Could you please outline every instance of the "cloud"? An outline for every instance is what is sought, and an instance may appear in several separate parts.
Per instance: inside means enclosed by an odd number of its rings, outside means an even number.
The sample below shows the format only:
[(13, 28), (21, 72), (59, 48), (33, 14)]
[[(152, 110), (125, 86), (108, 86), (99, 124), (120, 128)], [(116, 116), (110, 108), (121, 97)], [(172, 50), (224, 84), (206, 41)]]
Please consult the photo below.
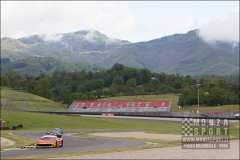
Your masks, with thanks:
[(38, 36), (44, 40), (45, 41), (56, 42), (61, 41), (61, 40), (63, 36), (62, 34), (39, 34)]
[(201, 38), (207, 42), (213, 42), (217, 40), (224, 41), (234, 41), (239, 42), (239, 12), (231, 12), (225, 17), (220, 17), (208, 18), (206, 23), (201, 27), (198, 33), (198, 34)]
[[(159, 38), (169, 35), (175, 34), (178, 33), (186, 33), (191, 30), (197, 29), (197, 20), (194, 16), (188, 15), (184, 17), (183, 18), (183, 19), (178, 21), (174, 20), (168, 20), (163, 23), (165, 25), (160, 25), (158, 26), (153, 30), (153, 34), (149, 38), (151, 41), (151, 37), (154, 37), (154, 34), (156, 38)], [(156, 36), (157, 34), (157, 37)]]
[(1, 22), (2, 20), (1, 29), (1, 36), (4, 37), (5, 35), (9, 36), (13, 38), (19, 38), (32, 35), (39, 34), (48, 34), (66, 33), (73, 32), (81, 30), (97, 30), (103, 33), (110, 33), (114, 37), (117, 33), (124, 32), (129, 32), (133, 30), (134, 21), (135, 17), (134, 13), (129, 6), (129, 2), (121, 2), (108, 1), (104, 2), (82, 1), (18, 1), (4, 1), (0, 3), (2, 4), (1, 9), (4, 8), (1, 12)]
[[(204, 13), (202, 11), (200, 6), (207, 5), (203, 2), (196, 4), (195, 2), (187, 3), (179, 2), (176, 6), (175, 2), (150, 2), (116, 1), (1, 1), (1, 37), (9, 36), (7, 37), (18, 38), (39, 34), (48, 35), (54, 35), (60, 33), (68, 33), (83, 30), (96, 30), (110, 37), (124, 40), (128, 40), (132, 42), (137, 42), (159, 38), (177, 33), (184, 33), (194, 29), (203, 29), (203, 31), (199, 34), (206, 39), (211, 39), (216, 36), (212, 35), (217, 31), (209, 28), (216, 28), (209, 25), (214, 22), (215, 24), (219, 21), (236, 21), (227, 18), (223, 19), (214, 19), (210, 17), (205, 25), (201, 27), (196, 23), (202, 23), (202, 17), (208, 16), (214, 14), (223, 14), (229, 10), (227, 7), (225, 11), (219, 9), (218, 4), (222, 6), (218, 3), (214, 3), (208, 7)], [(239, 26), (239, 15), (238, 17), (238, 23), (233, 25), (233, 29), (228, 29), (228, 31), (220, 31), (225, 34), (229, 33), (238, 37), (239, 33), (234, 32)], [(47, 38), (45, 35), (45, 39), (56, 39), (54, 38)], [(212, 5), (216, 8), (210, 9)], [(91, 35), (87, 38), (91, 39)], [(235, 16), (229, 16), (233, 18)]]
[(84, 36), (84, 40), (86, 40), (93, 43), (97, 41), (97, 39), (96, 41), (97, 36), (95, 32), (97, 31), (91, 30), (87, 33), (88, 34)]

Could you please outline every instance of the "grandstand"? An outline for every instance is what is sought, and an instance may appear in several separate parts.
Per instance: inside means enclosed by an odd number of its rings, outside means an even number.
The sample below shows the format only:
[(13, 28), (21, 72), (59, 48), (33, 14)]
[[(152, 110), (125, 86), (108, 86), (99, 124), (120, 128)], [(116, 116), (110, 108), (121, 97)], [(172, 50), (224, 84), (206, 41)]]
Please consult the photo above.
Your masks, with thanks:
[(171, 116), (172, 114), (172, 102), (170, 101), (141, 101), (136, 100), (132, 101), (74, 101), (70, 106), (68, 109), (68, 112), (75, 112), (89, 114), (102, 114), (121, 115), (135, 115), (156, 116)]

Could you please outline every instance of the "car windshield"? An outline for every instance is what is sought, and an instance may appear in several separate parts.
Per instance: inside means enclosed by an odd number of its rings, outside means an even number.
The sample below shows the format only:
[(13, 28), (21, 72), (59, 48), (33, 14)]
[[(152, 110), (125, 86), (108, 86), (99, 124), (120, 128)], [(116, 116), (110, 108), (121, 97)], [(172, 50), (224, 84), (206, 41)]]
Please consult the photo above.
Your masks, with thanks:
[(59, 132), (59, 130), (58, 129), (54, 129), (54, 132)]
[(49, 131), (49, 133), (58, 133), (58, 131), (56, 130), (53, 130)]
[(54, 137), (42, 137), (39, 139), (44, 140), (54, 140)]

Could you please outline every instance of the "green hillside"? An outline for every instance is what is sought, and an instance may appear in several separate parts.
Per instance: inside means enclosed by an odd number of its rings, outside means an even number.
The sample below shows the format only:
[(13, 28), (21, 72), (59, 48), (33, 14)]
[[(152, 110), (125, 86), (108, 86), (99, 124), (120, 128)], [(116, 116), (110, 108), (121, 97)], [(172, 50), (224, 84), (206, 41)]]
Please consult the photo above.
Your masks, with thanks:
[(238, 74), (239, 72), (239, 54), (234, 53), (229, 50), (213, 47), (205, 42), (200, 38), (196, 34), (196, 30), (189, 32), (185, 34), (179, 34), (168, 36), (158, 39), (146, 42), (135, 43), (127, 45), (123, 47), (119, 48), (114, 51), (115, 53), (106, 58), (103, 63), (109, 62), (109, 65), (113, 65), (115, 61), (116, 62), (120, 62), (124, 65), (133, 67), (138, 68), (147, 68), (154, 72), (163, 72), (173, 74), (189, 75), (210, 74), (221, 74), (219, 75)]
[(26, 76), (31, 76), (36, 77), (43, 73), (48, 76), (51, 76), (53, 72), (59, 72), (63, 70), (65, 70), (68, 72), (73, 72), (76, 70), (96, 71), (104, 69), (106, 67), (99, 65), (95, 64), (91, 65), (85, 62), (69, 62), (69, 63), (61, 61), (52, 57), (32, 56), (31, 57), (21, 58), (22, 59), (13, 60), (7, 64), (1, 64), (1, 69), (2, 73), (13, 69), (17, 71), (22, 77)]
[[(48, 57), (56, 58), (50, 63), (54, 66), (58, 66), (60, 62), (56, 60), (62, 61), (62, 67), (69, 71), (84, 68), (83, 65), (101, 65), (107, 67), (113, 66), (116, 63), (120, 63), (126, 66), (137, 68), (146, 68), (153, 72), (164, 72), (170, 74), (191, 75), (193, 76), (201, 74), (213, 74), (220, 75), (239, 74), (239, 43), (235, 42), (233, 43), (216, 41), (216, 43), (205, 43), (197, 34), (197, 30), (192, 30), (185, 34), (175, 34), (152, 40), (146, 42), (130, 43), (129, 41), (110, 38), (103, 34), (97, 31), (80, 31), (71, 33), (52, 35), (54, 37), (60, 37), (59, 40), (52, 39), (45, 35), (35, 35), (28, 37), (24, 37), (17, 40), (10, 38), (2, 38), (1, 45), (1, 54), (2, 58), (8, 58), (11, 60), (15, 60), (33, 56)], [(6, 66), (3, 66), (3, 71), (14, 69), (20, 70), (22, 75), (26, 75), (30, 70), (29, 68), (37, 68), (36, 74), (43, 73), (48, 74), (53, 73), (51, 69), (42, 69), (45, 67), (37, 65), (38, 67), (25, 59), (19, 64), (14, 64)], [(76, 68), (67, 63), (74, 63), (76, 62), (83, 62)], [(53, 66), (53, 70), (58, 69)], [(22, 69), (19, 68), (20, 65)]]

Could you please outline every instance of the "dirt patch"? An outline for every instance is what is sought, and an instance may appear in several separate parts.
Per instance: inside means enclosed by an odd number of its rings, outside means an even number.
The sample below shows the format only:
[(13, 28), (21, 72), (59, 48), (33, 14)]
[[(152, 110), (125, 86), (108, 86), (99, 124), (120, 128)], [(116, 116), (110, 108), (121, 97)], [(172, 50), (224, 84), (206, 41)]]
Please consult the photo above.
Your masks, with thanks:
[(172, 140), (181, 140), (181, 135), (162, 134), (154, 134), (142, 132), (106, 132), (102, 133), (89, 133), (89, 135), (99, 136), (108, 137), (124, 137), (141, 138), (155, 139)]
[(8, 146), (15, 145), (15, 142), (11, 140), (1, 137), (1, 146)]

